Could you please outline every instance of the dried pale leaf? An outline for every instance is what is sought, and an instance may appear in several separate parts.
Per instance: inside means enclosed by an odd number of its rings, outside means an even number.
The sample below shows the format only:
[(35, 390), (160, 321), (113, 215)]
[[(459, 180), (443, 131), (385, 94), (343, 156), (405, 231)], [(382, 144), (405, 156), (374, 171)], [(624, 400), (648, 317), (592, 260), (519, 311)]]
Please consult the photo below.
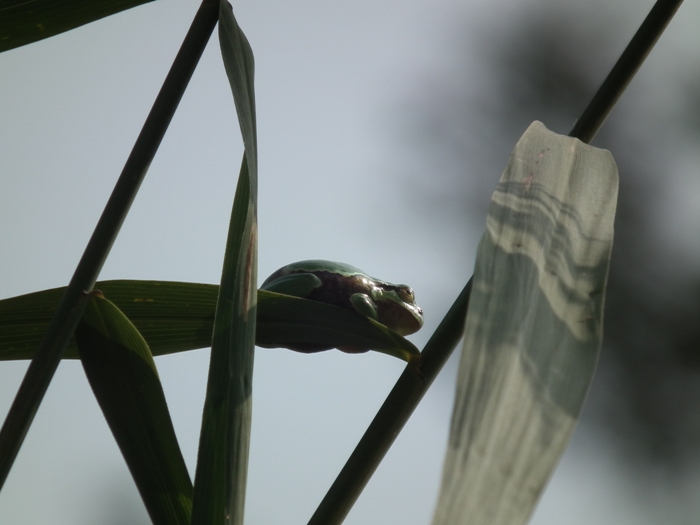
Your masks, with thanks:
[(616, 166), (610, 153), (546, 130), (542, 124), (535, 121), (520, 139), (492, 198), (486, 231), (479, 245), (448, 450), (445, 462), (441, 492), (432, 525), (520, 525), (527, 522), (543, 489), (570, 438), (595, 369), (601, 343), (603, 305), (612, 240), (618, 181)]

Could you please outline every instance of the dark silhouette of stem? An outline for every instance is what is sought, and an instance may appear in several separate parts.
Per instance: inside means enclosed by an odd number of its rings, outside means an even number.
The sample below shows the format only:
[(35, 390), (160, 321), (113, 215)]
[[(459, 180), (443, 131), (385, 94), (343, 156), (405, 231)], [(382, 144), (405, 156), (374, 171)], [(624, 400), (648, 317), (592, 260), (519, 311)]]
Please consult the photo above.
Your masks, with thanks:
[(423, 350), (420, 366), (409, 364), (390, 393), (333, 484), (310, 520), (308, 525), (329, 525), (342, 523), (384, 456), (461, 339), (464, 331), (472, 280), (470, 279)]
[(591, 142), (606, 119), (608, 115), (652, 49), (681, 4), (683, 0), (658, 0), (597, 92), (568, 135), (577, 138), (586, 143)]

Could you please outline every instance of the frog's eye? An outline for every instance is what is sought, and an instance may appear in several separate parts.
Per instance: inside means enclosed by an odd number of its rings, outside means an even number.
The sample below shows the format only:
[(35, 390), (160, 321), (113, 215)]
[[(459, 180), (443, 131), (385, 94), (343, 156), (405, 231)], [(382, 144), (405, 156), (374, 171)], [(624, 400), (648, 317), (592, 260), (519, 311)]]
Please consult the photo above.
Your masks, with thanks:
[(402, 301), (407, 302), (413, 302), (415, 299), (413, 290), (409, 287), (401, 287), (397, 288), (397, 292)]

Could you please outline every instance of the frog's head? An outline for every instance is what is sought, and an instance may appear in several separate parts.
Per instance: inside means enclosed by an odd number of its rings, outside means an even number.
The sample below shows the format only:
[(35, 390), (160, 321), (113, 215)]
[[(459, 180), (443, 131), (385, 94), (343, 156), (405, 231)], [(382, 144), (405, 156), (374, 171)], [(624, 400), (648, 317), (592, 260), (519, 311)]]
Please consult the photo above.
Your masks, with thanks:
[(408, 285), (395, 285), (387, 283), (378, 283), (371, 291), (371, 296), (376, 305), (378, 321), (403, 336), (415, 333), (423, 326), (423, 310), (416, 304), (413, 290)]

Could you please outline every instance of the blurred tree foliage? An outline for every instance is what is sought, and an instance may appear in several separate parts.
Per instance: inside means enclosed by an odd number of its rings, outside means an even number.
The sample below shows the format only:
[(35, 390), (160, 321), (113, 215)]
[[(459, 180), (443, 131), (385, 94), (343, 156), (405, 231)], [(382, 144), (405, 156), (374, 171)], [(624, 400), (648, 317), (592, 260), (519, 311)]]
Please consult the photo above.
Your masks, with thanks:
[[(581, 423), (593, 424), (613, 438), (630, 460), (654, 460), (668, 467), (681, 467), (692, 454), (697, 459), (700, 448), (700, 263), (693, 255), (698, 250), (682, 242), (700, 241), (700, 235), (681, 235), (667, 212), (682, 191), (697, 191), (698, 172), (682, 174), (684, 151), (677, 146), (679, 136), (700, 138), (698, 63), (686, 64), (679, 61), (673, 68), (665, 67), (663, 76), (644, 74), (635, 79), (592, 144), (613, 151), (621, 176), (615, 238), (607, 296), (603, 355)], [(514, 144), (531, 121), (539, 120), (552, 130), (566, 135), (634, 33), (622, 34), (618, 22), (628, 14), (606, 8), (594, 19), (582, 17), (581, 6), (551, 2), (504, 21), (503, 30), (468, 35), (469, 40), (454, 56), (453, 70), (426, 82), (430, 97), (416, 103), (422, 108), (420, 121), (410, 126), (412, 142), (422, 144), (419, 153), (425, 157), (413, 163), (422, 198), (432, 194), (430, 206), (422, 211), (434, 220), (463, 221), (465, 217), (481, 231), (491, 192)], [(672, 88), (686, 95), (676, 108), (666, 105)], [(654, 53), (642, 69), (654, 70)], [(429, 168), (431, 180), (418, 179)], [(463, 216), (445, 217), (446, 209)]]

